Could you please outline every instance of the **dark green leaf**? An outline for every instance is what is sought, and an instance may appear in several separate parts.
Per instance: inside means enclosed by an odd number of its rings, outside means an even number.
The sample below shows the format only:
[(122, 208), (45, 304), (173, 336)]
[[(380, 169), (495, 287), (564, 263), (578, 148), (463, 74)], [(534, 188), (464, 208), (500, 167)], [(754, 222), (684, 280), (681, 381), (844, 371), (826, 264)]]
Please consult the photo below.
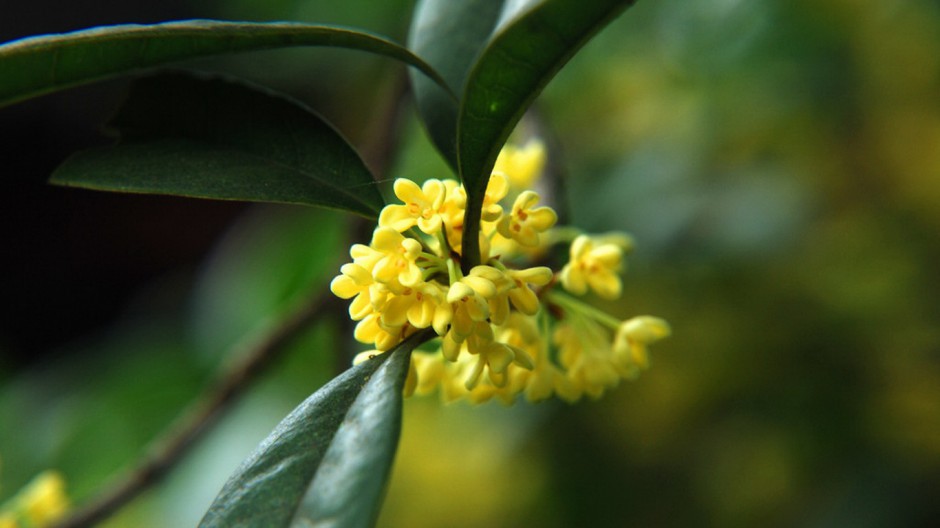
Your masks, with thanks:
[(305, 204), (349, 211), (373, 218), (383, 205), (383, 200), (368, 170), (355, 152), (333, 128), (297, 102), (238, 83), (173, 74), (144, 79), (134, 84), (128, 99), (110, 125), (121, 133), (121, 142), (115, 146), (80, 152), (69, 159), (53, 173), (53, 183), (110, 191), (167, 194), (193, 197)]
[(107, 26), (65, 34), (41, 36), (14, 41), (0, 46), (0, 107), (28, 98), (122, 73), (166, 64), (187, 59), (225, 53), (298, 46), (324, 46), (356, 49), (387, 56), (416, 67), (433, 79), (442, 82), (436, 72), (420, 59), (401, 46), (380, 36), (347, 28), (293, 23), (257, 23), (193, 20), (149, 25), (129, 25)]
[(411, 350), (429, 335), (426, 331), (413, 336), (393, 350), (350, 369), (319, 390), (287, 416), (227, 482), (201, 522), (199, 527), (255, 527), (320, 526), (350, 527), (371, 526), (377, 516), (385, 483), (389, 475), (400, 431), (402, 390), (409, 366)]
[(294, 518), (292, 526), (345, 527), (372, 527), (377, 519), (396, 451), (401, 428), (402, 388), (409, 368), (410, 351), (398, 351), (373, 375), (347, 413), (343, 424), (337, 432)]
[[(453, 93), (460, 94), (474, 60), (487, 42), (498, 20), (504, 0), (423, 0), (416, 6), (409, 36), (409, 47), (422, 57), (441, 74)], [(454, 97), (439, 86), (419, 76), (411, 75), (418, 109), (433, 142), (455, 170), (457, 166), (456, 145), (456, 130), (458, 107)]]
[[(467, 193), (467, 209), (464, 227), (466, 233), (474, 233), (479, 229), (480, 209), (490, 173), (500, 150), (524, 112), (549, 81), (585, 42), (636, 0), (593, 0), (589, 2), (566, 0), (543, 0), (507, 15), (469, 73), (461, 99), (457, 135), (459, 168)], [(478, 240), (473, 236), (463, 236), (463, 255), (479, 255)], [(468, 266), (475, 264), (471, 259)]]

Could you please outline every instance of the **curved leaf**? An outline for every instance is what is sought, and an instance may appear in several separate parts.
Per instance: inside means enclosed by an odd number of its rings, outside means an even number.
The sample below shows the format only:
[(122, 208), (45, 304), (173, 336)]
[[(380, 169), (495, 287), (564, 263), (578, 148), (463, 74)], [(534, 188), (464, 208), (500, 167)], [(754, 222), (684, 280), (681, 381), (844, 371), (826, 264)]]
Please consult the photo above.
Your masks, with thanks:
[[(441, 75), (453, 92), (459, 95), (475, 59), (486, 44), (500, 16), (504, 0), (423, 0), (416, 5), (409, 35), (408, 47), (423, 58)], [(453, 96), (439, 86), (422, 77), (412, 74), (412, 81), (417, 107), (434, 144), (453, 168), (457, 170), (456, 137), (458, 106)]]
[(0, 45), (0, 107), (32, 97), (126, 72), (168, 64), (175, 61), (218, 54), (296, 46), (325, 46), (355, 49), (387, 56), (413, 66), (443, 86), (443, 81), (433, 68), (403, 47), (381, 36), (347, 28), (296, 23), (259, 23), (193, 20), (149, 25), (123, 25), (99, 27), (70, 33), (27, 38)]
[(292, 526), (343, 527), (372, 527), (377, 519), (396, 451), (401, 428), (402, 392), (410, 361), (410, 350), (397, 352), (372, 376), (348, 411), (343, 423), (335, 435), (303, 500), (293, 519)]
[(383, 205), (383, 200), (369, 171), (353, 149), (332, 127), (301, 104), (266, 91), (219, 79), (203, 79), (181, 74), (170, 74), (143, 79), (134, 84), (127, 100), (109, 126), (121, 132), (121, 140), (117, 145), (80, 152), (67, 159), (53, 174), (51, 181), (57, 184), (109, 191), (179, 195), (191, 197), (305, 204), (349, 211), (374, 218)]
[(411, 350), (429, 335), (426, 331), (411, 337), (393, 350), (350, 369), (316, 392), (287, 416), (229, 479), (200, 523), (200, 527), (253, 527), (322, 526), (349, 527), (370, 526), (377, 516), (385, 483), (389, 475), (400, 431), (402, 390), (409, 366)]
[[(468, 76), (461, 100), (457, 134), (459, 168), (467, 193), (466, 234), (478, 230), (482, 200), (492, 168), (501, 148), (526, 109), (549, 81), (583, 44), (636, 0), (593, 0), (587, 3), (568, 0), (543, 0), (514, 13), (502, 21), (499, 28), (474, 65)], [(478, 240), (472, 236), (464, 236), (463, 255), (479, 255)]]

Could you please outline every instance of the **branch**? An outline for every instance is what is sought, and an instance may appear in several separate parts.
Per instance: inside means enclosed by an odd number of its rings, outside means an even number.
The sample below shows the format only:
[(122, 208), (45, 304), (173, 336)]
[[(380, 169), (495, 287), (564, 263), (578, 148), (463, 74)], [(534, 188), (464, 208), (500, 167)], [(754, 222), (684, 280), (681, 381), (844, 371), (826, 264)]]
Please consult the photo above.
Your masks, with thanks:
[(338, 302), (337, 298), (327, 294), (308, 300), (292, 310), (273, 327), (235, 347), (229, 357), (237, 358), (187, 411), (183, 413), (132, 469), (109, 485), (100, 495), (57, 525), (56, 528), (78, 528), (91, 526), (105, 519), (148, 488), (159, 482), (211, 427), (216, 420), (233, 404), (300, 332)]

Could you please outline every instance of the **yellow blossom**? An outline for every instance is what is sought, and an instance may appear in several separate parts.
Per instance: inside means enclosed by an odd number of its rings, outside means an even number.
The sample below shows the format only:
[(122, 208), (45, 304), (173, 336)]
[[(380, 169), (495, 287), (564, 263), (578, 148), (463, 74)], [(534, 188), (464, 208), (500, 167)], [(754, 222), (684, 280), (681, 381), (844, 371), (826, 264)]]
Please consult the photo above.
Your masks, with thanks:
[(415, 328), (409, 325), (404, 325), (400, 327), (384, 327), (381, 323), (381, 312), (376, 312), (368, 315), (357, 324), (354, 330), (354, 335), (355, 339), (362, 343), (374, 345), (376, 349), (383, 352), (389, 350), (399, 343), (409, 335), (415, 331)]
[[(558, 241), (565, 235), (542, 236), (557, 222), (557, 215), (548, 207), (537, 207), (539, 196), (534, 191), (510, 189), (510, 184), (533, 180), (545, 159), (541, 144), (523, 149), (503, 155), (490, 179), (481, 205), (480, 247), (479, 264), (465, 274), (461, 269), (461, 246), (468, 198), (462, 186), (454, 180), (430, 180), (421, 187), (403, 178), (395, 181), (395, 195), (405, 203), (385, 206), (369, 245), (357, 244), (350, 248), (351, 263), (344, 264), (330, 286), (334, 294), (350, 301), (349, 316), (357, 322), (354, 338), (374, 348), (357, 356), (359, 363), (393, 348), (419, 329), (432, 327), (438, 336), (437, 351), (413, 351), (403, 393), (425, 394), (438, 388), (444, 401), (463, 399), (477, 404), (493, 399), (509, 404), (522, 394), (528, 401), (539, 401), (554, 395), (571, 402), (586, 394), (595, 398), (624, 378), (633, 377), (648, 364), (647, 345), (669, 334), (668, 325), (661, 319), (643, 316), (623, 321), (555, 289), (556, 276), (548, 266), (526, 267), (524, 263), (546, 249), (543, 239)], [(591, 237), (577, 236), (570, 247), (571, 258), (556, 277), (566, 290), (579, 295), (591, 290), (610, 300), (620, 295), (622, 255), (633, 246), (630, 237), (616, 233)], [(515, 196), (513, 207), (505, 213), (500, 201)], [(543, 302), (551, 307), (541, 311)]]
[(432, 325), (436, 311), (444, 296), (444, 286), (434, 283), (425, 283), (411, 288), (407, 288), (399, 294), (390, 296), (382, 311), (381, 318), (382, 324), (387, 327), (402, 327), (406, 322), (417, 328), (426, 328)]
[(455, 249), (459, 249), (461, 244), (466, 203), (466, 194), (462, 186), (454, 180), (444, 180), (443, 184), (445, 187), (445, 198), (439, 209), (439, 216), (441, 217), (446, 233), (446, 239), (451, 247)]
[(411, 180), (400, 178), (394, 181), (394, 193), (405, 205), (387, 205), (381, 212), (379, 219), (379, 226), (391, 228), (402, 233), (416, 224), (423, 233), (434, 234), (440, 230), (442, 219), (439, 211), (444, 201), (445, 195), (445, 185), (439, 180), (433, 179), (427, 180), (421, 188)]
[(622, 285), (618, 274), (621, 268), (623, 249), (617, 243), (609, 242), (601, 242), (591, 237), (584, 235), (580, 235), (571, 243), (570, 254), (570, 261), (564, 267), (560, 273), (559, 278), (566, 290), (579, 295), (585, 294), (589, 287), (598, 295), (607, 299), (615, 299), (620, 296)]
[(541, 141), (534, 139), (529, 141), (522, 147), (517, 147), (510, 145), (505, 146), (501, 151), (496, 161), (493, 172), (503, 174), (507, 177), (513, 189), (527, 189), (533, 187), (542, 172), (546, 160), (545, 146)]
[(549, 359), (547, 339), (541, 335), (534, 318), (517, 312), (511, 315), (507, 324), (499, 329), (498, 340), (513, 348), (516, 354), (524, 353), (531, 362), (531, 368), (514, 368), (510, 374), (511, 389), (507, 392), (514, 395), (520, 392), (524, 392), (526, 399), (531, 402), (541, 401), (551, 396), (559, 379), (563, 374), (560, 369)]
[(422, 272), (416, 261), (422, 250), (420, 242), (411, 238), (407, 238), (393, 229), (386, 227), (379, 227), (374, 232), (372, 241), (368, 249), (370, 253), (363, 261), (375, 263), (371, 268), (373, 277), (376, 281), (391, 285), (397, 283), (405, 287), (413, 287), (422, 280)]
[(553, 275), (551, 269), (543, 266), (544, 267), (536, 267), (519, 270), (507, 270), (505, 274), (513, 284), (514, 288), (508, 291), (508, 297), (515, 308), (524, 314), (529, 315), (535, 315), (539, 308), (539, 300), (534, 292), (528, 285), (543, 286), (547, 284), (551, 281)]
[(507, 369), (512, 365), (529, 370), (533, 369), (533, 362), (531, 357), (524, 349), (511, 346), (501, 341), (497, 341), (491, 325), (484, 323), (476, 323), (477, 329), (467, 340), (467, 350), (469, 354), (477, 356), (477, 361), (466, 382), (467, 388), (471, 389), (479, 383), (484, 367), (488, 370), (488, 380), (493, 386), (503, 388), (508, 380)]
[(426, 353), (416, 351), (412, 353), (412, 363), (416, 368), (417, 381), (415, 390), (415, 394), (424, 395), (431, 393), (440, 385), (443, 379), (445, 371), (445, 365), (442, 356), (436, 353)]
[(497, 294), (497, 288), (493, 281), (486, 277), (488, 273), (487, 266), (477, 266), (466, 276), (451, 284), (446, 297), (446, 301), (451, 304), (453, 311), (453, 318), (451, 322), (451, 331), (455, 342), (460, 343), (473, 332), (473, 323), (486, 320), (490, 315), (489, 300)]
[(502, 271), (491, 266), (480, 265), (482, 266), (475, 266), (470, 272), (468, 276), (471, 280), (491, 282), (496, 290), (486, 296), (488, 306), (490, 314), (489, 321), (495, 325), (500, 325), (504, 323), (509, 314), (510, 307), (508, 294), (515, 286), (514, 282)]
[(483, 201), (481, 217), (483, 221), (492, 222), (499, 220), (503, 211), (499, 203), (507, 194), (509, 190), (509, 184), (506, 176), (500, 173), (496, 173), (491, 176), (488, 182)]
[(525, 191), (516, 198), (510, 214), (503, 217), (498, 224), (498, 231), (503, 237), (510, 238), (522, 245), (533, 247), (539, 245), (539, 234), (551, 228), (557, 222), (557, 215), (551, 207), (534, 207), (539, 200), (539, 195), (533, 191)]
[(606, 389), (616, 386), (621, 378), (612, 360), (613, 358), (606, 332), (598, 324), (588, 320), (575, 320), (575, 322), (562, 324), (556, 328), (554, 339), (559, 349), (559, 359), (574, 392), (568, 395), (570, 399), (578, 399), (581, 393), (585, 393), (594, 398), (600, 397)]
[(432, 363), (428, 360), (422, 360), (423, 367), (419, 367), (419, 378), (424, 370), (436, 379), (441, 389), (441, 397), (446, 403), (459, 399), (466, 399), (473, 403), (482, 403), (496, 396), (505, 403), (511, 403), (519, 391), (518, 387), (508, 382), (515, 378), (513, 372), (526, 369), (521, 364), (530, 359), (527, 354), (519, 355), (504, 343), (488, 342), (481, 335), (481, 342), (486, 342), (485, 350), (476, 354), (469, 353), (470, 344), (475, 338), (469, 338), (461, 348), (466, 352), (461, 354), (456, 361), (444, 363), (439, 359)]
[(665, 320), (650, 316), (638, 316), (625, 321), (619, 326), (614, 339), (613, 350), (615, 362), (618, 369), (623, 377), (635, 377), (642, 370), (648, 368), (649, 362), (647, 346), (670, 335), (671, 329)]
[(359, 321), (373, 311), (372, 294), (376, 285), (370, 272), (360, 265), (353, 263), (346, 263), (341, 268), (341, 274), (333, 279), (330, 286), (332, 292), (339, 297), (345, 299), (355, 298), (350, 304), (349, 311), (351, 319)]

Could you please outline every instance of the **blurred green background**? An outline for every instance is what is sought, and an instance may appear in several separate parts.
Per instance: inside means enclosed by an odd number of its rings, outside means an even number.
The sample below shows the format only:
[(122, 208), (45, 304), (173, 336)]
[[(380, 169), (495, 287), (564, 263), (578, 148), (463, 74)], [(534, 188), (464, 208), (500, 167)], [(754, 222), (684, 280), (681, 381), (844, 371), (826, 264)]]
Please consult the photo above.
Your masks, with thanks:
[[(940, 5), (931, 0), (642, 0), (590, 43), (549, 86), (535, 109), (547, 126), (553, 164), (565, 175), (571, 223), (591, 231), (626, 230), (637, 238), (621, 302), (606, 307), (620, 317), (651, 313), (671, 321), (675, 336), (653, 347), (653, 369), (595, 402), (443, 407), (434, 397), (407, 400), (402, 442), (380, 524), (387, 527), (598, 526), (937, 526), (940, 516)], [(67, 244), (57, 268), (78, 270), (63, 277), (40, 265), (27, 275), (5, 274), (10, 307), (53, 329), (71, 318), (55, 310), (62, 289), (78, 297), (64, 308), (76, 313), (93, 300), (109, 299), (101, 320), (90, 320), (34, 351), (11, 315), (0, 333), (0, 501), (46, 467), (64, 471), (73, 498), (87, 498), (112, 472), (127, 466), (211, 376), (229, 346), (265, 325), (300, 295), (324, 286), (343, 260), (348, 230), (343, 216), (291, 207), (240, 207), (166, 198), (135, 198), (46, 188), (25, 166), (31, 155), (9, 151), (7, 199), (56, 199), (79, 212), (60, 220), (68, 232), (37, 228), (28, 214), (6, 211), (5, 230), (34, 230), (30, 242), (10, 249), (19, 263), (48, 258), (48, 244)], [(184, 526), (196, 523), (229, 473), (288, 411), (333, 374), (336, 351), (355, 348), (330, 319), (304, 336), (168, 481), (119, 514), (107, 526)], [(246, 76), (303, 98), (367, 151), (396, 91), (397, 65), (351, 52), (307, 49), (198, 62), (196, 67)], [(194, 17), (304, 20), (359, 26), (404, 40), (412, 3), (404, 1), (231, 0), (172, 4), (177, 11), (135, 15), (125, 4), (84, 25)], [(92, 142), (66, 126), (93, 131), (95, 124), (76, 119), (113, 108), (121, 82), (6, 108), (0, 118), (28, 120), (31, 111), (45, 116), (46, 128), (27, 129), (25, 142), (62, 145), (62, 150), (34, 158), (53, 165), (69, 149)], [(443, 177), (445, 171), (408, 109), (403, 112), (402, 152), (388, 176)], [(98, 231), (89, 202), (125, 219), (150, 215), (119, 237)], [(73, 18), (43, 25), (37, 14), (36, 32), (79, 29)], [(109, 255), (108, 265), (84, 265), (84, 252)], [(203, 234), (182, 244), (178, 232), (191, 223)], [(147, 253), (175, 255), (148, 268)], [(130, 259), (109, 247), (131, 240)], [(94, 273), (128, 274), (125, 281), (111, 282)]]

